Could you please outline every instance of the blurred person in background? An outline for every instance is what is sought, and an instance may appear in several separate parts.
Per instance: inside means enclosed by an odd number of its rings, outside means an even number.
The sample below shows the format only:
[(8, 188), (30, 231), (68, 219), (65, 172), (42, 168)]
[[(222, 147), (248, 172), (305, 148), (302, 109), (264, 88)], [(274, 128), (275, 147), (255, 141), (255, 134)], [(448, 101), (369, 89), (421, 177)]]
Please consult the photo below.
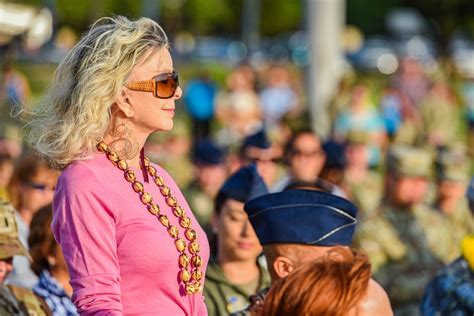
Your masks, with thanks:
[(265, 84), (259, 95), (263, 118), (267, 128), (272, 129), (279, 124), (283, 117), (290, 112), (296, 112), (299, 108), (299, 97), (292, 84), (289, 70), (282, 65), (273, 65), (268, 70), (264, 78)]
[(322, 170), (321, 171), (319, 178), (330, 183), (334, 186), (334, 190), (333, 194), (343, 197), (347, 196), (345, 192), (346, 188), (342, 187), (344, 186), (343, 179), (344, 181), (344, 172), (346, 164), (345, 149), (345, 144), (337, 142), (329, 138), (323, 145), (323, 149), (326, 154), (326, 160)]
[(396, 143), (411, 144), (416, 144), (421, 136), (420, 126), (421, 124), (421, 119), (419, 115), (418, 110), (410, 101), (407, 96), (394, 87), (389, 86), (382, 92), (380, 104), (380, 111), (385, 123), (385, 127), (389, 139)]
[(190, 80), (187, 84), (183, 96), (183, 100), (187, 110), (192, 120), (192, 129), (193, 143), (196, 143), (198, 140), (209, 137), (211, 120), (214, 116), (214, 105), (216, 93), (216, 89), (215, 85), (211, 80), (208, 74), (203, 72), (194, 79)]
[(9, 117), (13, 109), (17, 107), (20, 107), (27, 101), (31, 94), (30, 87), (28, 82), (25, 76), (17, 70), (16, 70), (11, 61), (7, 61), (3, 64), (2, 75), (0, 81), (0, 117)]
[[(36, 155), (30, 154), (17, 161), (7, 189), (9, 200), (17, 211), (15, 214), (17, 224), (19, 229), (19, 239), (28, 250), (28, 239), (30, 231), (29, 227), (34, 214), (42, 207), (47, 205), (52, 202), (57, 180), (60, 173), (47, 166), (46, 162)], [(28, 260), (22, 256), (14, 259), (13, 265), (14, 269), (8, 280), (8, 283), (31, 289), (37, 283), (38, 279), (31, 269)]]
[(400, 91), (403, 95), (407, 96), (413, 106), (418, 107), (425, 96), (428, 92), (430, 87), (430, 83), (426, 76), (425, 76), (423, 67), (420, 61), (411, 56), (405, 56), (402, 60), (398, 71), (392, 78), (391, 86)]
[(145, 143), (145, 151), (152, 162), (159, 164), (162, 166), (171, 174), (178, 185), (183, 188), (190, 184), (194, 177), (193, 168), (190, 157), (190, 153), (192, 146), (192, 141), (189, 129), (185, 120), (176, 119), (174, 122), (173, 129), (169, 131), (165, 134), (157, 132), (152, 133)]
[(22, 154), (23, 150), (23, 144), (21, 134), (21, 129), (17, 124), (10, 121), (5, 121), (2, 119), (0, 119), (0, 155), (7, 155), (13, 158), (13, 159), (17, 159)]
[(52, 214), (52, 205), (47, 205), (38, 210), (33, 217), (30, 227), (30, 235), (28, 239), (30, 254), (32, 259), (31, 268), (39, 278), (39, 282), (33, 287), (33, 292), (44, 300), (51, 311), (53, 316), (71, 316), (78, 315), (75, 307), (70, 298), (72, 294), (72, 288), (69, 282), (70, 279), (66, 264), (60, 247), (56, 242), (51, 230)]
[(462, 141), (462, 131), (465, 127), (461, 124), (465, 122), (462, 118), (461, 110), (456, 101), (453, 92), (447, 82), (443, 80), (436, 80), (433, 84), (429, 92), (425, 97), (420, 104), (420, 112), (423, 126), (422, 131), (424, 138), (424, 142), (434, 147), (438, 147), (451, 144), (458, 141)]
[(179, 187), (168, 172), (145, 156), (143, 147), (151, 133), (169, 131), (173, 129), (177, 100), (183, 95), (170, 53), (168, 37), (160, 25), (146, 17), (130, 20), (123, 16), (105, 17), (95, 22), (63, 59), (57, 69), (51, 87), (41, 102), (26, 113), (28, 141), (53, 166), (62, 170), (54, 197), (52, 231), (63, 252), (70, 274), (73, 291), (72, 299), (79, 314), (92, 315), (207, 315), (202, 289), (209, 253), (207, 237), (195, 218)]
[(193, 210), (197, 220), (209, 236), (211, 232), (211, 217), (214, 206), (214, 200), (220, 188), (226, 179), (228, 172), (225, 163), (225, 151), (208, 139), (201, 139), (196, 145), (192, 154), (192, 159), (195, 169), (195, 178), (183, 192), (186, 197), (190, 206)]
[(267, 295), (261, 310), (252, 314), (252, 316), (304, 315), (354, 315), (389, 316), (393, 314), (387, 294), (378, 284), (371, 279), (371, 267), (367, 256), (359, 251), (342, 247), (334, 247), (320, 258), (304, 263), (285, 278), (275, 282)]
[[(426, 288), (421, 306), (423, 316), (450, 315), (469, 316), (474, 314), (474, 234), (472, 231), (465, 235), (461, 243), (461, 256), (447, 266), (440, 270)], [(474, 216), (474, 178), (472, 178), (466, 194), (467, 198), (469, 202), (471, 221)]]
[(227, 79), (227, 86), (226, 90), (220, 92), (216, 97), (215, 105), (216, 117), (222, 127), (216, 136), (219, 144), (226, 146), (239, 142), (247, 136), (261, 129), (263, 124), (261, 110), (258, 96), (255, 90), (255, 74), (252, 68), (246, 65), (240, 65), (233, 70), (229, 75)]
[(343, 186), (346, 190), (349, 199), (359, 206), (359, 219), (373, 215), (380, 203), (383, 195), (383, 177), (378, 173), (369, 168), (369, 150), (368, 146), (370, 141), (370, 136), (364, 132), (353, 130), (348, 133), (346, 140), (346, 146), (345, 155), (347, 163), (344, 172)]
[(274, 147), (268, 138), (265, 129), (261, 129), (255, 133), (248, 136), (244, 139), (240, 147), (239, 153), (240, 163), (241, 166), (245, 166), (251, 163), (255, 163), (258, 171), (269, 188), (274, 184), (278, 177), (279, 167), (278, 163), (280, 162), (281, 154), (275, 146)]
[(208, 267), (204, 291), (206, 305), (210, 316), (225, 315), (247, 308), (249, 302), (247, 297), (270, 285), (270, 278), (266, 269), (257, 258), (262, 253), (262, 248), (243, 208), (246, 201), (267, 193), (267, 189), (254, 164), (242, 168), (228, 178), (219, 191), (215, 200), (215, 211), (213, 217), (213, 226), (217, 235), (216, 252)]
[(339, 142), (344, 142), (350, 130), (357, 130), (365, 132), (369, 134), (371, 139), (369, 162), (371, 166), (376, 166), (380, 161), (381, 150), (386, 142), (386, 135), (384, 123), (382, 117), (378, 112), (371, 100), (370, 90), (368, 86), (363, 84), (358, 84), (352, 90), (352, 95), (350, 103), (344, 112), (341, 112), (334, 123), (334, 139)]
[(384, 199), (378, 208), (376, 216), (365, 219), (358, 228), (357, 232), (356, 241), (360, 248), (367, 252), (374, 268), (374, 277), (388, 293), (395, 315), (420, 315), (419, 307), (424, 289), (437, 270), (457, 256), (459, 252), (454, 243), (453, 235), (441, 215), (423, 202), (425, 198), (433, 167), (432, 153), (424, 149), (398, 145), (391, 148), (388, 157), (388, 166), (387, 185)]
[(15, 210), (11, 204), (0, 198), (0, 315), (8, 315), (23, 316), (34, 315), (41, 316), (52, 315), (45, 301), (36, 295), (31, 290), (11, 285), (6, 285), (5, 282), (13, 268), (13, 258), (24, 257), (27, 261), (31, 260), (27, 250), (22, 244), (18, 237), (18, 230), (15, 219)]
[(320, 180), (319, 176), (326, 159), (326, 155), (324, 151), (319, 137), (312, 131), (308, 129), (303, 129), (293, 134), (286, 144), (284, 150), (284, 160), (286, 167), (286, 174), (281, 177), (270, 190), (272, 192), (276, 192), (281, 191), (291, 183), (298, 182), (315, 183)]
[(464, 148), (447, 148), (439, 152), (437, 159), (437, 196), (433, 207), (440, 213), (450, 227), (450, 230), (454, 237), (456, 245), (459, 245), (462, 239), (468, 234), (474, 234), (474, 220), (470, 213), (468, 202), (465, 196), (466, 189), (468, 185), (469, 179), (470, 163), (469, 159), (466, 155)]
[[(272, 282), (272, 284), (288, 276), (304, 263), (321, 257), (336, 246), (350, 246), (356, 225), (357, 207), (349, 201), (334, 195), (313, 189), (290, 189), (285, 191), (263, 195), (247, 202), (244, 208), (262, 246), (264, 252)], [(247, 309), (234, 314), (236, 315), (248, 315), (259, 310), (264, 303), (268, 288), (262, 290), (250, 298), (251, 304)]]
[(0, 154), (0, 198), (7, 200), (8, 198), (7, 187), (14, 169), (14, 159), (9, 155), (4, 154)]

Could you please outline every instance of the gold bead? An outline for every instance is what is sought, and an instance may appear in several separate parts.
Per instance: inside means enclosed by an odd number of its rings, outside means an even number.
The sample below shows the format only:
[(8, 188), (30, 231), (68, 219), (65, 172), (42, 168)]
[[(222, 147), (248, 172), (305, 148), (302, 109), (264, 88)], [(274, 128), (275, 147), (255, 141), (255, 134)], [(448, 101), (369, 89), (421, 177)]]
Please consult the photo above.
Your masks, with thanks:
[(142, 183), (138, 181), (135, 181), (133, 184), (133, 188), (135, 192), (140, 193), (142, 193), (144, 191), (144, 187)]
[(147, 169), (151, 176), (155, 177), (157, 174), (157, 170), (152, 166), (148, 166)]
[(190, 242), (188, 247), (190, 252), (190, 253), (195, 254), (199, 252), (200, 250), (200, 245), (196, 242), (198, 241), (192, 241), (191, 244)]
[(150, 159), (148, 157), (144, 157), (143, 161), (145, 166), (146, 167), (150, 166)]
[(192, 278), (196, 281), (198, 281), (202, 279), (202, 272), (198, 270), (194, 270), (192, 273)]
[(176, 198), (172, 196), (168, 196), (166, 199), (166, 203), (171, 207), (173, 207), (177, 206), (177, 202)]
[(127, 170), (124, 174), (125, 178), (127, 181), (132, 183), (136, 181), (136, 177), (135, 173), (131, 170)]
[(171, 191), (169, 187), (165, 186), (162, 186), (160, 189), (161, 194), (166, 197), (170, 195), (170, 191)]
[(187, 282), (189, 281), (191, 277), (191, 273), (187, 270), (186, 269), (182, 269), (180, 272), (180, 278), (183, 282)]
[(169, 225), (169, 220), (167, 216), (165, 215), (161, 215), (159, 218), (159, 220), (162, 224), (163, 226), (168, 227), (169, 227), (170, 223)]
[(193, 265), (194, 268), (198, 268), (202, 266), (203, 262), (202, 258), (198, 255), (194, 255), (191, 259), (191, 261)]
[(158, 215), (160, 213), (160, 209), (158, 205), (152, 202), (152, 203), (149, 204), (148, 207), (149, 212), (153, 215)]
[(97, 144), (97, 149), (101, 152), (103, 153), (109, 151), (109, 146), (103, 142), (102, 141)]
[(195, 293), (196, 291), (194, 287), (194, 285), (190, 284), (186, 284), (185, 288), (186, 294), (191, 295)]
[(164, 179), (160, 176), (156, 176), (154, 179), (155, 184), (160, 187), (164, 186)]
[(189, 227), (191, 223), (191, 219), (188, 217), (182, 217), (180, 220), (180, 224), (183, 228), (187, 228)]
[(197, 234), (195, 230), (191, 228), (190, 228), (186, 230), (185, 234), (187, 239), (191, 241), (193, 241), (197, 238)]
[(121, 159), (120, 159), (117, 163), (118, 168), (123, 171), (126, 171), (124, 170), (128, 169), (128, 165), (126, 161)]
[(176, 248), (178, 251), (179, 252), (183, 252), (186, 248), (186, 242), (181, 238), (179, 238), (175, 240), (175, 244)]
[(179, 264), (181, 268), (186, 268), (189, 264), (190, 260), (187, 254), (183, 253), (181, 255), (180, 253), (179, 260), (178, 259), (179, 263)]
[(151, 195), (147, 192), (143, 192), (140, 198), (141, 198), (141, 200), (143, 204), (147, 205), (152, 202), (153, 199)]
[(168, 229), (168, 232), (171, 237), (175, 239), (178, 237), (179, 233), (178, 227), (174, 226), (170, 226)]
[(194, 283), (195, 293), (201, 292), (201, 284), (200, 282), (196, 282)]
[(181, 217), (185, 215), (185, 210), (181, 206), (177, 206), (173, 208), (173, 212), (176, 217)]
[(119, 159), (119, 155), (118, 157), (117, 153), (113, 152), (108, 152), (107, 155), (108, 159), (113, 162), (116, 163)]

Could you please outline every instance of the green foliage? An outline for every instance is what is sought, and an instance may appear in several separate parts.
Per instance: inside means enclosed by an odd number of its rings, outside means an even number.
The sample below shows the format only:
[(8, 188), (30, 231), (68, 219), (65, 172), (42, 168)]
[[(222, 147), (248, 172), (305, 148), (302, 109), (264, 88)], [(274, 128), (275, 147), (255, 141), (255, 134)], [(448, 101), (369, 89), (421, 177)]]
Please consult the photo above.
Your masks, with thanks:
[(302, 25), (304, 10), (304, 1), (278, 0), (262, 0), (261, 17), (261, 31), (264, 36), (273, 36), (283, 32), (295, 31), (305, 27)]

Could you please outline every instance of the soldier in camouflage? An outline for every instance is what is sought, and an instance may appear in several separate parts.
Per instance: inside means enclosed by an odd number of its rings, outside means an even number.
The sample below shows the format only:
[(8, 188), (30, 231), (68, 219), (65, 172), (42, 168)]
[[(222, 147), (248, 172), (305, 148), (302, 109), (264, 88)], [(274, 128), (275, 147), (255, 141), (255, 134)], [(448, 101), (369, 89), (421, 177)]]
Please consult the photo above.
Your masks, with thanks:
[(413, 316), (420, 315), (419, 305), (421, 301), (423, 291), (429, 281), (443, 265), (456, 257), (460, 253), (454, 244), (451, 232), (439, 213), (422, 203), (425, 197), (433, 163), (432, 154), (427, 150), (404, 146), (395, 146), (389, 151), (387, 189), (384, 200), (380, 205), (377, 216), (367, 219), (359, 225), (356, 241), (360, 247), (368, 253), (375, 269), (374, 277), (387, 291), (394, 308), (395, 316)]
[(8, 203), (0, 198), (0, 315), (32, 315), (37, 316), (52, 315), (45, 302), (30, 290), (3, 284), (7, 275), (12, 269), (12, 264), (13, 256), (17, 255), (30, 256), (18, 238), (18, 231), (15, 220), (13, 207)]

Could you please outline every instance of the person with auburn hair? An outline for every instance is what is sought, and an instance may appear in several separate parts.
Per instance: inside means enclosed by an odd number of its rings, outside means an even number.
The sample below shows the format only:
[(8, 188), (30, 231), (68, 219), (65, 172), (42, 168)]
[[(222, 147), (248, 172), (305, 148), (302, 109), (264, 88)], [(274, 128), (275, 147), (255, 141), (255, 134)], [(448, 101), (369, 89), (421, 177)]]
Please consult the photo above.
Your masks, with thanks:
[[(351, 245), (356, 223), (357, 206), (343, 198), (317, 190), (309, 189), (290, 189), (285, 191), (263, 195), (246, 202), (244, 208), (262, 246), (267, 262), (272, 284), (291, 275), (294, 271), (304, 264), (322, 257), (337, 246), (349, 247)], [(259, 310), (263, 306), (269, 289), (265, 289), (250, 298), (251, 305), (246, 309), (233, 315), (248, 315)]]
[(367, 256), (359, 251), (343, 247), (334, 247), (321, 258), (304, 263), (284, 279), (279, 280), (273, 284), (265, 299), (262, 309), (252, 315), (258, 316), (289, 315), (298, 315), (302, 316), (319, 315), (331, 316), (348, 315), (360, 316), (367, 315), (383, 315), (388, 316), (393, 315), (387, 295), (379, 285), (370, 279), (371, 267)]
[(41, 103), (27, 112), (27, 141), (52, 165), (62, 170), (54, 197), (52, 228), (55, 238), (61, 246), (69, 271), (73, 290), (72, 299), (80, 315), (207, 315), (202, 292), (209, 251), (207, 238), (195, 219), (179, 187), (167, 172), (144, 156), (143, 147), (149, 135), (156, 131), (170, 131), (174, 126), (175, 102), (182, 94), (177, 73), (174, 69), (167, 36), (161, 27), (153, 20), (146, 18), (131, 21), (123, 16), (98, 20), (64, 58), (56, 71), (51, 88)]

